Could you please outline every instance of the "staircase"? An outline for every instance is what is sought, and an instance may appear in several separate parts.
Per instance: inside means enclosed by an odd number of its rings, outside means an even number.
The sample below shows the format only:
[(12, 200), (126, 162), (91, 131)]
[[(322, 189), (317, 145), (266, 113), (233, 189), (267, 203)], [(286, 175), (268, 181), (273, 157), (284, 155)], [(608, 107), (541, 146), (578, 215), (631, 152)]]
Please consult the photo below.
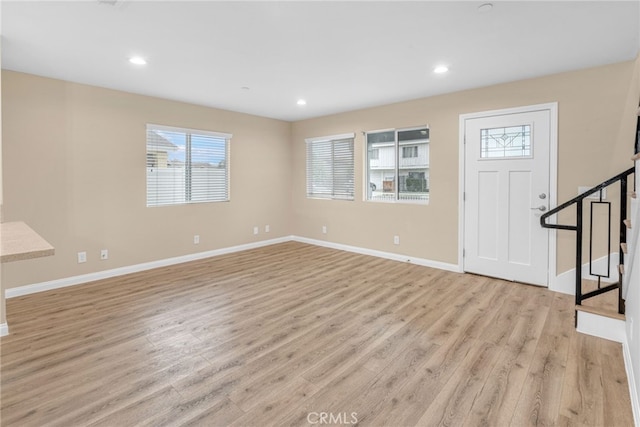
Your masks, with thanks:
[[(636, 191), (638, 177), (633, 166), (544, 214), (541, 218), (541, 227), (575, 232), (575, 281), (576, 327), (579, 331), (622, 342), (625, 332), (625, 298), (631, 272), (634, 267), (635, 244), (640, 227), (640, 221)], [(570, 209), (575, 209), (575, 224), (559, 224), (550, 221), (554, 215)], [(637, 164), (640, 154), (636, 154), (632, 159)], [(607, 198), (607, 192), (615, 196)], [(611, 238), (614, 232), (618, 237)]]

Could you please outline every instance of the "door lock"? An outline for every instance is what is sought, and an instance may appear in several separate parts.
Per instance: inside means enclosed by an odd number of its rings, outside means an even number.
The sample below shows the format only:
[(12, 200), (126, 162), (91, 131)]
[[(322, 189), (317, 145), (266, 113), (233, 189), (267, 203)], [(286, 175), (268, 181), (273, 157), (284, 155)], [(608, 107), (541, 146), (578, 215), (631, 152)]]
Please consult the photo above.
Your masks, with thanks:
[(545, 193), (541, 193), (539, 196), (539, 198), (544, 200), (547, 197)]

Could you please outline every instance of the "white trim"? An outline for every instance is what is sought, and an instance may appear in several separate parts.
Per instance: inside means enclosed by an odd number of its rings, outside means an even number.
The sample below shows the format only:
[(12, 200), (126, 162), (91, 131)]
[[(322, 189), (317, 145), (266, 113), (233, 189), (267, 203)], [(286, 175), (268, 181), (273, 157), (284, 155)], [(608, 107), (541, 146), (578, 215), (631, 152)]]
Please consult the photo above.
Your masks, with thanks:
[(628, 343), (626, 340), (622, 344), (623, 355), (629, 388), (630, 397), (635, 426), (640, 426), (640, 401), (634, 375), (632, 359)]
[(225, 248), (196, 253), (165, 259), (108, 270), (76, 276), (48, 281), (14, 288), (5, 289), (5, 297), (10, 298), (67, 287), (94, 281), (157, 268), (231, 253), (267, 246), (292, 240), (290, 236), (272, 239)]
[(295, 236), (287, 236), (278, 238), (209, 251), (191, 254), (103, 271), (22, 286), (5, 290), (5, 298), (11, 298), (67, 287), (128, 274), (177, 264), (266, 246), (290, 241), (294, 241), (367, 255), (429, 267), (456, 272), (462, 272), (458, 265), (431, 260), (347, 245)]
[[(549, 206), (557, 206), (558, 182), (557, 180), (558, 176), (558, 102), (545, 104), (548, 108), (550, 116), (549, 127), (550, 125), (549, 170)], [(549, 241), (548, 286), (552, 283), (557, 273), (557, 230), (553, 229), (548, 229), (549, 237)], [(548, 223), (556, 224), (556, 218), (551, 218)]]
[[(575, 267), (558, 275), (549, 283), (549, 289), (553, 291), (566, 294), (575, 295), (575, 286), (576, 282), (575, 273)], [(602, 282), (607, 283), (616, 283), (619, 279), (618, 265), (619, 263), (619, 253), (611, 253), (610, 267), (610, 278), (601, 278)], [(606, 266), (607, 256), (596, 259), (593, 262), (596, 271), (602, 271)], [(589, 274), (589, 263), (582, 264), (582, 278), (588, 280), (597, 280), (597, 276), (593, 276)]]
[(293, 241), (340, 250), (388, 259), (396, 261), (406, 262), (428, 267), (455, 272), (462, 272), (458, 265), (448, 263), (409, 256), (359, 247), (319, 240), (296, 236), (292, 236)]
[[(460, 114), (459, 119), (459, 185), (458, 208), (459, 217), (458, 226), (458, 263), (460, 271), (464, 271), (464, 259), (463, 255), (464, 245), (464, 202), (463, 198), (465, 177), (465, 122), (470, 119), (481, 118), (510, 114), (514, 114), (539, 111), (549, 111), (549, 129), (550, 133), (549, 150), (549, 185), (550, 189), (549, 200), (550, 207), (555, 207), (557, 203), (558, 145), (558, 102), (552, 102), (543, 104), (496, 110), (492, 110), (474, 113)], [(548, 261), (548, 273), (547, 284), (548, 288), (554, 281), (556, 276), (557, 248), (557, 235), (556, 230), (548, 230), (549, 234)], [(550, 223), (554, 223), (556, 219), (550, 219)]]
[(0, 324), (0, 337), (5, 336), (7, 336), (9, 333), (8, 325), (7, 323), (4, 323)]
[(591, 313), (578, 310), (577, 313), (577, 325), (576, 330), (582, 333), (602, 338), (621, 343), (626, 342), (626, 325), (624, 320), (611, 318)]
[(461, 270), (464, 271), (464, 245), (465, 229), (464, 225), (465, 219), (464, 213), (465, 205), (464, 206), (465, 200), (464, 194), (465, 190), (465, 174), (466, 168), (465, 163), (466, 125), (467, 115), (465, 114), (459, 116), (459, 176), (458, 181), (459, 185), (458, 204), (458, 265)]

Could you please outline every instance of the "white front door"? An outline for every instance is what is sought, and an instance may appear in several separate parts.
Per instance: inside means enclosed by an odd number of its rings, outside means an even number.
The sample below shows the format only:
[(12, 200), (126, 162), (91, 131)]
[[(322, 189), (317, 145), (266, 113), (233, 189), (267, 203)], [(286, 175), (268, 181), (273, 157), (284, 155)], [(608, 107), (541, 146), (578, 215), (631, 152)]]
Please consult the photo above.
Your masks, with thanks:
[(515, 281), (544, 286), (548, 285), (549, 243), (548, 230), (540, 227), (540, 216), (549, 209), (550, 175), (550, 143), (551, 139), (550, 110), (542, 110), (468, 118), (464, 120), (464, 171), (464, 241), (463, 262), (465, 271)]

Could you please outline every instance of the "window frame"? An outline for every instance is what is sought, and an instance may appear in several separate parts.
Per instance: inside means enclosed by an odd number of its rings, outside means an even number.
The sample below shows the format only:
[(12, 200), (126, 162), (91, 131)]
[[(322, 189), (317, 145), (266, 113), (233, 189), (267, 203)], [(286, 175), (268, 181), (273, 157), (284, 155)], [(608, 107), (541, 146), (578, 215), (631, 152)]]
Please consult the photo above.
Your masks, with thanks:
[[(147, 123), (145, 129), (145, 140), (146, 164), (145, 168), (146, 182), (146, 207), (150, 208), (201, 204), (206, 203), (212, 203), (229, 202), (231, 199), (230, 182), (230, 145), (233, 135), (229, 133), (181, 127), (177, 126), (162, 125), (151, 123)], [(208, 137), (219, 139), (224, 139), (224, 167), (225, 173), (224, 186), (223, 190), (225, 195), (224, 199), (208, 200), (193, 200), (193, 181), (187, 184), (187, 180), (191, 180), (193, 175), (193, 154), (188, 158), (185, 152), (185, 200), (182, 202), (160, 203), (149, 203), (149, 131), (171, 132), (178, 134), (183, 133), (186, 141), (191, 141), (193, 136)], [(191, 147), (186, 149), (191, 153)], [(153, 167), (158, 168), (157, 164)]]
[[(512, 160), (523, 160), (532, 159), (534, 155), (534, 148), (535, 150), (533, 135), (533, 123), (529, 122), (526, 122), (521, 125), (501, 127), (484, 128), (480, 129), (479, 161), (489, 161)], [(529, 144), (528, 148), (529, 154), (523, 155), (506, 155), (507, 150), (515, 150), (513, 147), (509, 148), (502, 147), (503, 152), (503, 156), (496, 156), (490, 155), (495, 148), (485, 147), (484, 144), (486, 139), (492, 138), (491, 131), (501, 129), (505, 130), (510, 129), (514, 129), (516, 128), (522, 128), (523, 130), (522, 134), (528, 136)], [(528, 131), (523, 131), (525, 127)], [(524, 151), (525, 147), (520, 149)]]
[[(327, 200), (350, 201), (355, 201), (355, 133), (347, 133), (321, 137), (305, 138), (305, 193), (307, 199)], [(332, 143), (332, 159), (331, 157), (332, 170), (332, 174), (331, 194), (325, 195), (321, 193), (310, 193), (309, 190), (311, 185), (310, 180), (310, 146), (315, 143)], [(350, 196), (336, 195), (335, 180), (335, 172), (333, 168), (335, 164), (334, 149), (334, 143), (346, 140), (351, 140), (351, 191)]]
[[(430, 170), (430, 135), (431, 137), (430, 125), (423, 125), (400, 128), (385, 128), (363, 132), (364, 138), (364, 165), (363, 169), (365, 185), (363, 187), (363, 201), (367, 202), (393, 204), (404, 204), (427, 205), (430, 203), (430, 193), (431, 189), (430, 182), (430, 178), (428, 178), (427, 190), (427, 196), (425, 200), (416, 200), (400, 199), (400, 172), (401, 168), (399, 159), (404, 158), (400, 152), (400, 148), (415, 146), (419, 158), (419, 149), (418, 145), (413, 145), (414, 141), (418, 144), (425, 143), (428, 148), (426, 171)], [(374, 199), (370, 198), (370, 186), (371, 178), (370, 169), (369, 144), (369, 135), (394, 131), (394, 141), (382, 142), (378, 142), (381, 144), (392, 144), (394, 148), (395, 161), (394, 174), (394, 192), (395, 198), (391, 200), (379, 199)], [(416, 139), (399, 141), (399, 133), (407, 131), (424, 130), (425, 128), (428, 132), (427, 138), (421, 139)], [(427, 172), (426, 175), (431, 175)]]
[[(417, 158), (418, 156), (418, 146), (416, 145), (405, 145), (407, 146), (402, 146), (402, 158)], [(411, 155), (405, 155), (405, 152), (407, 152)]]

